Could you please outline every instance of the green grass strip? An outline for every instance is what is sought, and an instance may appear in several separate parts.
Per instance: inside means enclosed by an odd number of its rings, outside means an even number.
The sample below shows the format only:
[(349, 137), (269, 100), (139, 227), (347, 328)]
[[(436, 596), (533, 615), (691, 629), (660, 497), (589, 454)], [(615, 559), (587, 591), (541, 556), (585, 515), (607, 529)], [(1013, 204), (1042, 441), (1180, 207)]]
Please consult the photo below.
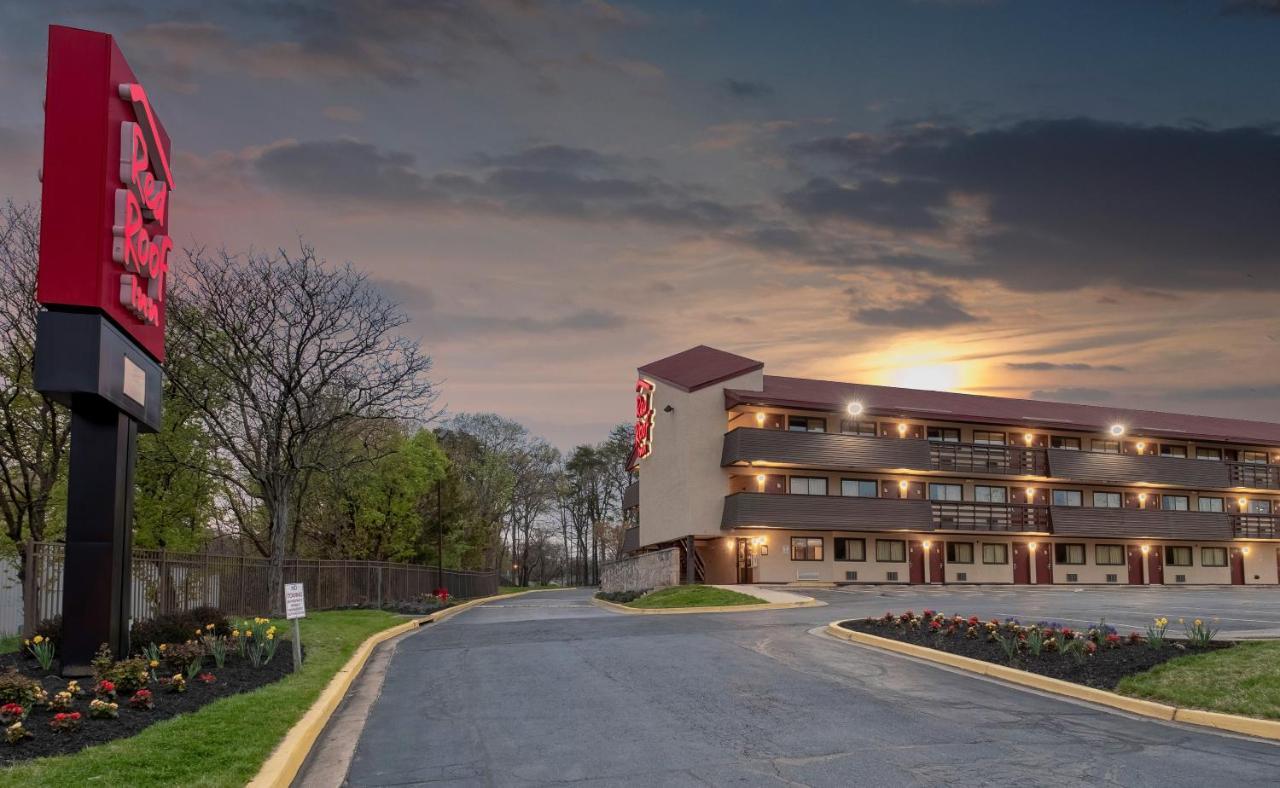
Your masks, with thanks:
[(626, 606), (643, 609), (655, 609), (763, 604), (764, 600), (732, 590), (700, 585), (684, 585), (664, 588), (645, 595), (631, 602)]
[(1280, 640), (1240, 644), (1228, 649), (1173, 659), (1146, 672), (1124, 678), (1116, 688), (1122, 694), (1159, 701), (1178, 706), (1271, 719), (1280, 719)]
[[(242, 786), (255, 775), (272, 750), (319, 696), (321, 691), (367, 637), (407, 619), (375, 609), (311, 613), (302, 622), (302, 641), (309, 657), (300, 672), (258, 690), (218, 700), (194, 712), (150, 726), (136, 736), (99, 745), (75, 754), (33, 760), (0, 770), (0, 786), (58, 785), (67, 786), (91, 784), (141, 786)], [(282, 622), (276, 622), (282, 632), (293, 629)], [(54, 735), (42, 730), (35, 735)]]

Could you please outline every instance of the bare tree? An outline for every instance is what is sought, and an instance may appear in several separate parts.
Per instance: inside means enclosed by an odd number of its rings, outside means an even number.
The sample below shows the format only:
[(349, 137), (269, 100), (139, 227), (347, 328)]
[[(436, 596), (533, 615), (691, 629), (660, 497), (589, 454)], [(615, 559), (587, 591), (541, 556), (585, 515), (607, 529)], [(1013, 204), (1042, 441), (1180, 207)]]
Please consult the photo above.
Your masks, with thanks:
[(251, 539), (270, 558), (269, 591), (275, 608), (282, 607), (283, 564), (295, 513), (295, 497), (307, 471), (378, 459), (368, 453), (346, 454), (329, 450), (344, 436), (343, 427), (355, 420), (424, 419), (435, 394), (427, 375), (432, 364), (417, 343), (397, 333), (409, 318), (350, 265), (332, 268), (316, 258), (313, 248), (304, 245), (296, 256), (280, 249), (275, 255), (252, 253), (240, 255), (189, 250), (182, 276), (175, 278), (171, 298), (185, 308), (170, 310), (171, 328), (182, 332), (212, 370), (220, 396), (211, 399), (206, 390), (175, 379), (174, 389), (200, 411), (207, 428), (231, 461), (223, 480), (259, 502), (267, 512), (267, 539)]
[(39, 225), (37, 208), (7, 203), (0, 212), (0, 482), (3, 486), (0, 503), (6, 536), (13, 542), (19, 556), (19, 579), (25, 576), (26, 539), (41, 540), (47, 536), (46, 524), (52, 491), (63, 469), (69, 443), (70, 416), (61, 406), (34, 390), (33, 378), (36, 323), (40, 308), (35, 296), (39, 249)]
[(542, 552), (534, 548), (534, 542), (540, 537), (542, 522), (555, 498), (560, 459), (559, 451), (541, 438), (535, 438), (521, 448), (515, 458), (511, 503), (508, 514), (512, 541), (511, 552), (516, 568), (515, 576), (518, 585), (527, 586)]

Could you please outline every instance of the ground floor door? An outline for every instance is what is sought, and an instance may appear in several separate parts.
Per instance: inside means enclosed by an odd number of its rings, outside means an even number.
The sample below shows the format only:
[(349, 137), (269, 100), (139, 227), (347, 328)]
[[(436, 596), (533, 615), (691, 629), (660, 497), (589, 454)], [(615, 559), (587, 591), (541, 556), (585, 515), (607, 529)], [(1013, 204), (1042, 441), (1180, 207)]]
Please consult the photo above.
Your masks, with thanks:
[(736, 557), (737, 567), (737, 584), (750, 584), (755, 582), (755, 550), (751, 539), (739, 537), (736, 541), (737, 553)]
[(908, 554), (909, 570), (909, 582), (912, 584), (923, 584), (925, 581), (925, 549), (922, 542), (913, 540), (909, 542)]
[(1014, 584), (1027, 584), (1031, 583), (1030, 572), (1029, 550), (1027, 543), (1015, 542), (1012, 545), (1013, 579)]
[(1126, 545), (1128, 572), (1128, 584), (1139, 585), (1144, 584), (1143, 555), (1139, 546), (1135, 545)]
[(933, 584), (945, 584), (944, 543), (939, 541), (932, 543), (929, 549), (929, 582)]
[(1159, 545), (1151, 548), (1147, 555), (1148, 584), (1164, 584), (1163, 568), (1163, 557)]
[(1230, 547), (1230, 560), (1231, 582), (1234, 585), (1245, 585), (1245, 580), (1244, 555), (1242, 549), (1238, 547)]
[(1053, 579), (1052, 554), (1051, 550), (1053, 549), (1051, 545), (1039, 545), (1035, 553), (1035, 580), (1036, 584), (1053, 584)]

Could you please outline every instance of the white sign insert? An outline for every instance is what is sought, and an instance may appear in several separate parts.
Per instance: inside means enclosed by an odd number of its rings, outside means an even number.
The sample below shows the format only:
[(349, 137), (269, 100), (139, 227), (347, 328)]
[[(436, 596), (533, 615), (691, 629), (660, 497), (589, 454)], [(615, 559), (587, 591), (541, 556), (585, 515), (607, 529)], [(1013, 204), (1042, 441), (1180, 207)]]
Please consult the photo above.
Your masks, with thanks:
[(305, 606), (303, 583), (289, 583), (284, 586), (286, 613), (286, 618), (290, 620), (297, 619), (305, 617)]
[(123, 393), (140, 405), (145, 406), (146, 392), (146, 375), (145, 371), (125, 355), (123, 359)]

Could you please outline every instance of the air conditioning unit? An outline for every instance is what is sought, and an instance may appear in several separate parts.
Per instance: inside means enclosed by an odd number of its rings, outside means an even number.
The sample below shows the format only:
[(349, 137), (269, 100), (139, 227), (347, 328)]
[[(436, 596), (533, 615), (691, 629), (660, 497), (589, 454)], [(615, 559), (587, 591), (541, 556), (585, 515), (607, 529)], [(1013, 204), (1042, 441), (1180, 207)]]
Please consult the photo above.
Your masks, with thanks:
[(1066, 576), (1066, 581), (1070, 583), (1078, 582), (1078, 574), (1074, 573), (1067, 573)]
[(811, 580), (815, 581), (820, 579), (820, 573), (817, 571), (797, 571), (797, 580), (805, 581), (806, 580)]
[(962, 582), (967, 581), (967, 572), (957, 572), (957, 581)]
[(857, 571), (845, 571), (845, 579), (849, 581), (855, 581), (858, 579), (858, 575)]
[(1186, 575), (1179, 574), (1175, 576), (1175, 583), (1186, 583)]
[(895, 571), (888, 571), (886, 577), (887, 581), (894, 582), (898, 581), (899, 572)]
[(1118, 583), (1118, 574), (1106, 574), (1106, 583)]

